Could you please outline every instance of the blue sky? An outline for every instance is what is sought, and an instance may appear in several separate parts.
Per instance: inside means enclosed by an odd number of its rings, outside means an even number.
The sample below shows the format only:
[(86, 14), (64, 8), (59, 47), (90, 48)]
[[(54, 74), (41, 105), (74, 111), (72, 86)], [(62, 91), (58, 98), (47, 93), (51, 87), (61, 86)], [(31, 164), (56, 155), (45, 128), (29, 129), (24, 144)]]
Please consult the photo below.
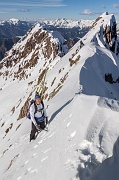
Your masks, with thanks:
[(44, 18), (49, 19), (63, 18), (70, 19), (74, 19), (78, 20), (83, 19), (95, 19), (104, 12), (107, 11), (114, 14), (115, 15), (117, 20), (119, 21), (119, 0), (84, 0), (35, 0), (0, 0), (0, 20), (4, 20), (12, 18), (17, 18), (21, 20), (36, 20)]

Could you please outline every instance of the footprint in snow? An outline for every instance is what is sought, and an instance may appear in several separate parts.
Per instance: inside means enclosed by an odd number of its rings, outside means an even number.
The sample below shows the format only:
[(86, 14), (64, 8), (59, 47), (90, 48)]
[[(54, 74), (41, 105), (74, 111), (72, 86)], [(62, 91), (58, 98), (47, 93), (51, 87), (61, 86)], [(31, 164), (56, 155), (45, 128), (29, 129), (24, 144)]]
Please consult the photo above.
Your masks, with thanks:
[(35, 153), (30, 157), (33, 158), (38, 154)]
[(24, 163), (27, 164), (29, 161), (28, 160)]
[(47, 157), (46, 157), (42, 159), (41, 162), (43, 162), (49, 158)]
[(40, 144), (44, 141), (42, 140), (41, 140), (37, 143)]
[(30, 172), (32, 173), (38, 173), (38, 169), (35, 169)]
[(71, 113), (68, 118), (67, 116), (64, 120), (64, 122), (68, 119), (70, 119), (72, 115)]
[(31, 171), (31, 168), (32, 167), (28, 168), (28, 172)]
[(69, 118), (71, 118), (72, 114), (71, 115), (70, 113)]
[(75, 134), (76, 136), (76, 131), (74, 131), (74, 132), (70, 134), (69, 142), (70, 141), (74, 138)]
[(44, 154), (51, 150), (51, 148), (47, 149), (45, 152), (44, 150)]
[(71, 123), (71, 120), (66, 126), (67, 129)]
[(34, 149), (38, 147), (38, 145), (36, 145), (35, 144)]
[(65, 164), (64, 164), (66, 169), (75, 168), (76, 166), (76, 162), (72, 160), (68, 159)]
[(55, 132), (53, 133), (49, 136), (47, 137), (50, 138), (55, 134), (57, 133)]
[(21, 176), (20, 175), (17, 179), (17, 180), (21, 180)]
[(68, 118), (67, 116), (64, 120), (64, 123)]

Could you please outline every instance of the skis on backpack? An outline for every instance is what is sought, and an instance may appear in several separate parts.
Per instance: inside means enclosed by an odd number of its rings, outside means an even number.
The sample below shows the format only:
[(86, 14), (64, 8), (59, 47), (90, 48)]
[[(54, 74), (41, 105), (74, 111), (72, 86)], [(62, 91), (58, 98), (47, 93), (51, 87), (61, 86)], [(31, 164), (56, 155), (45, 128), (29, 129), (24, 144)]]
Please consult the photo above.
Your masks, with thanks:
[(42, 98), (43, 94), (43, 91), (45, 83), (46, 77), (49, 69), (48, 66), (45, 70), (43, 77), (39, 85), (36, 90), (36, 94), (42, 95), (41, 96)]

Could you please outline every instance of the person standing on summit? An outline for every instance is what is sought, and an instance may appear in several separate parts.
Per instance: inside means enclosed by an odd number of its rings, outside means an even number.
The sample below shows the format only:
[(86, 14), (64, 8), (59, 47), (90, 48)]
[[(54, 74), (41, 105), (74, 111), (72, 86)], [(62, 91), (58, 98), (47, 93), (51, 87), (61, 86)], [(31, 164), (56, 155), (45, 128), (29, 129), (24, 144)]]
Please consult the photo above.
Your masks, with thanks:
[(34, 103), (30, 106), (30, 111), (29, 111), (30, 113), (32, 124), (30, 136), (30, 141), (36, 139), (36, 133), (40, 130), (47, 128), (48, 127), (47, 123), (48, 125), (48, 119), (47, 115), (46, 110), (44, 107), (43, 101), (41, 100), (41, 96), (37, 95), (36, 94), (35, 99)]

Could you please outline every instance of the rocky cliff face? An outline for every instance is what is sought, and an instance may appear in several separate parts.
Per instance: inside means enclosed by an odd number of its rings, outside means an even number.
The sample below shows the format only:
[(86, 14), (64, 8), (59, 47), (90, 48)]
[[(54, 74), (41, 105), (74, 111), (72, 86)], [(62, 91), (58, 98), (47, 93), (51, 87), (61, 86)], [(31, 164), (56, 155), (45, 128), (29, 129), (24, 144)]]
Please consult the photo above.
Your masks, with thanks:
[[(38, 62), (42, 61), (44, 62), (43, 67), (47, 66), (46, 65), (46, 64), (50, 64), (57, 56), (61, 57), (67, 53), (68, 52), (68, 48), (64, 39), (58, 32), (52, 32), (44, 30), (42, 28), (39, 23), (34, 26), (34, 27), (30, 29), (26, 35), (15, 45), (14, 45), (12, 49), (6, 53), (5, 57), (1, 64), (1, 68), (4, 63), (4, 68), (6, 69), (3, 75), (4, 77), (8, 76), (8, 75), (13, 77), (13, 79), (17, 78), (20, 79), (24, 78), (26, 79), (31, 74), (26, 73), (26, 70), (30, 68), (30, 69), (34, 67)], [(15, 72), (9, 71), (7, 70), (10, 68), (16, 68)]]
[(115, 48), (117, 37), (116, 24), (116, 20), (113, 14), (111, 21), (110, 19), (110, 23), (109, 21), (108, 24), (105, 25), (104, 30), (104, 36), (107, 44), (108, 42), (110, 49), (111, 50), (114, 52), (115, 52)]
[[(94, 23), (93, 24), (91, 28), (91, 29), (94, 28), (95, 28), (96, 24), (97, 26), (98, 21), (102, 21), (102, 25), (100, 27), (99, 34), (99, 38), (104, 41), (102, 41), (104, 46), (108, 49), (112, 51), (117, 55), (119, 54), (119, 44), (117, 36), (118, 35), (118, 31), (115, 17), (113, 14), (109, 16), (111, 16), (110, 20), (107, 19), (104, 24), (103, 22), (103, 18), (101, 17), (105, 16), (105, 17), (109, 15), (108, 12), (106, 12), (101, 15), (103, 16), (98, 17)], [(96, 39), (96, 36), (95, 37)]]

